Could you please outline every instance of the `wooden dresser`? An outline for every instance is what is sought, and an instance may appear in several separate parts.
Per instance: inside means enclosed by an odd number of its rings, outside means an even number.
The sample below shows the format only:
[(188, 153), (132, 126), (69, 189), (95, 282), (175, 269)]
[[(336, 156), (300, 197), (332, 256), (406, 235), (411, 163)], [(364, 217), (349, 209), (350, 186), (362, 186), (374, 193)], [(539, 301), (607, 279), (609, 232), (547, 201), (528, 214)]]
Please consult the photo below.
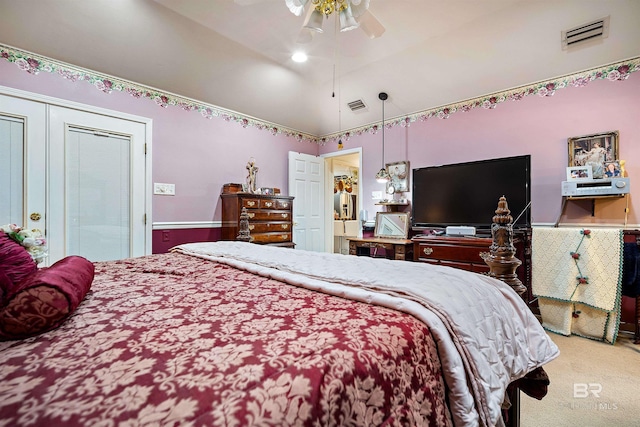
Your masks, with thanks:
[[(481, 253), (488, 253), (492, 242), (492, 237), (465, 237), (416, 235), (412, 239), (414, 245), (413, 252), (414, 261), (443, 265), (484, 274), (489, 273), (489, 267), (482, 258)], [(523, 298), (534, 313), (538, 313), (537, 301), (532, 293), (531, 284), (531, 249), (530, 230), (515, 232), (513, 243), (516, 250), (515, 256), (523, 263), (516, 269), (518, 277), (527, 290)]]
[(221, 193), (222, 203), (222, 240), (236, 240), (239, 233), (239, 224), (242, 207), (246, 208), (249, 216), (249, 228), (253, 243), (290, 247), (295, 247), (292, 238), (292, 213), (293, 197), (278, 195), (264, 195), (245, 193)]
[(414, 246), (414, 261), (424, 262), (443, 265), (479, 273), (489, 273), (489, 267), (484, 261), (480, 254), (483, 252), (489, 252), (489, 247), (492, 242), (492, 238), (460, 237), (438, 236), (417, 236), (413, 238)]

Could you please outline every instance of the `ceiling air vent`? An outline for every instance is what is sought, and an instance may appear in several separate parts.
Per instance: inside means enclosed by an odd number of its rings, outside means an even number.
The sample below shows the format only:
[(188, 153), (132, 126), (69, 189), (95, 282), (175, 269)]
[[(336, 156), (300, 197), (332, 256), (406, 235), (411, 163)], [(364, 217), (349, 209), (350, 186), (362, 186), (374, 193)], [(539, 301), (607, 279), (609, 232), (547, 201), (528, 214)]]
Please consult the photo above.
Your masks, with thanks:
[(564, 50), (588, 40), (608, 38), (609, 26), (609, 16), (606, 17), (569, 30), (562, 31), (562, 49)]
[(350, 109), (354, 112), (362, 110), (367, 108), (367, 107), (362, 100), (356, 100), (351, 102), (350, 102), (347, 104)]

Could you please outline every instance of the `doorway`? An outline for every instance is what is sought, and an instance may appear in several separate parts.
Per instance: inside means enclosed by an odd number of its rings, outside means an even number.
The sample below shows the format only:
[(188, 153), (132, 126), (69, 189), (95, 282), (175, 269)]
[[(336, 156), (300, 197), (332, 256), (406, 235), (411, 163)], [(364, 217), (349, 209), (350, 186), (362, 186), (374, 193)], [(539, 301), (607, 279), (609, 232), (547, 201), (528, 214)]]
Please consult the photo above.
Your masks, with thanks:
[(362, 148), (356, 148), (348, 150), (324, 154), (325, 162), (325, 174), (326, 190), (325, 205), (326, 241), (325, 246), (328, 252), (349, 254), (348, 243), (348, 237), (362, 237), (362, 222), (364, 221), (362, 209), (363, 192), (359, 180), (362, 161)]

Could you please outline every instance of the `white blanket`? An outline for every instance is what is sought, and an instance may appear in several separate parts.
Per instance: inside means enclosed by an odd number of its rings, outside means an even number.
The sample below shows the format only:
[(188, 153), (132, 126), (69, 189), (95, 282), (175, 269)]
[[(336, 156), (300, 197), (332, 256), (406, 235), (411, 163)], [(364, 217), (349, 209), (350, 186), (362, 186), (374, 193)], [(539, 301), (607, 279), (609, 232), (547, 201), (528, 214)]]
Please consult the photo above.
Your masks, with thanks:
[(179, 246), (174, 250), (224, 263), (265, 276), (339, 296), (381, 305), (412, 314), (428, 325), (437, 343), (446, 383), (450, 390), (450, 405), (455, 426), (502, 426), (501, 407), (508, 384), (558, 356), (559, 351), (520, 297), (506, 284), (498, 280), (466, 271), (420, 263), (295, 250), (238, 242), (191, 243)]
[(544, 228), (535, 227), (532, 233), (532, 289), (538, 300), (544, 327), (551, 331), (565, 335), (572, 334), (608, 342), (613, 344), (617, 336), (620, 318), (623, 233), (621, 229)]

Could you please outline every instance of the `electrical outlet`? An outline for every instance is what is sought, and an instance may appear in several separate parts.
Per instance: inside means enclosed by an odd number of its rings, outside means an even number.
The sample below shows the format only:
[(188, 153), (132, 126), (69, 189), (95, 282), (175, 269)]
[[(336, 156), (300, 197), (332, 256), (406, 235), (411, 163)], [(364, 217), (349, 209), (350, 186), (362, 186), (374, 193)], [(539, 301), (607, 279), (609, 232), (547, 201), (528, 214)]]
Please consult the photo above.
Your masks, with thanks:
[(175, 184), (159, 183), (154, 183), (154, 194), (159, 195), (175, 195)]
[(382, 199), (382, 191), (372, 191), (372, 199), (377, 200), (378, 200)]
[(165, 242), (169, 242), (170, 238), (170, 234), (169, 230), (163, 230), (162, 233), (162, 241)]

